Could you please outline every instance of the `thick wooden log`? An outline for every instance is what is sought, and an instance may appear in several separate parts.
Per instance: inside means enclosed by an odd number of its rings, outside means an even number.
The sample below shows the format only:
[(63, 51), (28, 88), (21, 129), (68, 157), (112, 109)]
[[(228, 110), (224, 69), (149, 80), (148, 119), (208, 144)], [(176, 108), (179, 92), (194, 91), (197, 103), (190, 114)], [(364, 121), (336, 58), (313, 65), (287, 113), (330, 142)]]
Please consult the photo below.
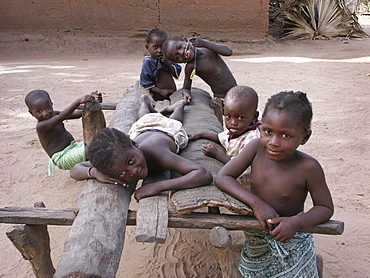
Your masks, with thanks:
[(83, 112), (82, 116), (83, 136), (85, 145), (89, 145), (90, 144), (92, 140), (94, 135), (100, 130), (106, 127), (106, 123), (104, 115), (101, 109), (100, 103), (96, 101), (92, 102), (89, 102), (85, 103)]
[[(92, 179), (87, 181), (86, 185), (79, 197), (77, 207), (79, 211), (77, 216), (74, 221), (67, 239), (65, 243), (64, 251), (54, 277), (68, 277), (74, 273), (78, 273), (82, 277), (82, 275), (93, 275), (103, 277), (115, 277), (119, 264), (123, 248), (126, 228), (127, 217), (131, 196), (136, 184), (131, 183), (129, 188), (125, 188), (117, 186), (104, 184)], [(126, 133), (137, 117), (137, 111), (141, 92), (133, 87), (126, 90), (117, 106), (112, 122), (114, 127)]]
[(226, 278), (233, 277), (237, 278), (241, 276), (237, 269), (236, 264), (233, 253), (232, 246), (232, 242), (230, 233), (224, 228), (219, 226), (215, 226), (217, 227), (212, 228), (210, 234), (210, 242), (214, 249), (215, 254), (222, 273), (222, 277)]
[[(221, 226), (229, 230), (252, 230), (261, 231), (262, 229), (257, 219), (253, 216), (248, 216), (225, 214), (219, 214), (199, 213), (195, 212), (188, 214), (180, 214), (169, 211), (168, 218), (168, 228), (184, 228), (207, 229), (211, 229), (216, 226)], [(33, 208), (27, 207), (6, 207), (0, 209), (0, 223), (16, 224), (59, 225), (71, 225), (76, 218), (75, 209), (72, 208), (68, 209)], [(333, 235), (341, 235), (344, 230), (344, 222), (336, 220), (330, 220), (326, 222), (306, 229), (299, 232), (306, 232)], [(129, 211), (127, 217), (127, 225), (136, 225), (137, 211)]]
[[(30, 261), (34, 273), (37, 278), (52, 278), (55, 272), (55, 269), (52, 263), (50, 252), (50, 240), (48, 232), (46, 225), (35, 225), (25, 224), (27, 225), (15, 226), (11, 227), (7, 230), (6, 235), (20, 252), (22, 254), (23, 258)], [(35, 206), (39, 205), (37, 202)], [(40, 205), (44, 206), (41, 202)]]
[[(224, 207), (233, 212), (244, 215), (249, 215), (253, 214), (252, 210), (247, 206), (241, 202), (215, 187), (213, 182), (209, 185), (175, 192), (171, 195), (171, 199), (175, 206), (178, 212), (186, 214), (203, 207)], [(184, 114), (184, 127), (188, 134), (202, 132), (218, 133), (223, 131), (223, 126), (215, 116), (214, 111), (210, 106), (211, 97), (208, 92), (197, 88), (192, 88), (192, 102), (185, 107)], [(222, 167), (224, 165), (216, 159), (205, 156), (201, 150), (203, 144), (207, 144), (211, 143), (221, 151), (225, 152), (224, 148), (220, 145), (205, 139), (190, 141), (187, 147), (179, 153), (180, 155), (203, 166), (207, 169), (215, 176)], [(171, 96), (171, 100), (175, 101), (181, 98), (181, 95), (175, 93)], [(176, 177), (176, 172), (172, 174)]]

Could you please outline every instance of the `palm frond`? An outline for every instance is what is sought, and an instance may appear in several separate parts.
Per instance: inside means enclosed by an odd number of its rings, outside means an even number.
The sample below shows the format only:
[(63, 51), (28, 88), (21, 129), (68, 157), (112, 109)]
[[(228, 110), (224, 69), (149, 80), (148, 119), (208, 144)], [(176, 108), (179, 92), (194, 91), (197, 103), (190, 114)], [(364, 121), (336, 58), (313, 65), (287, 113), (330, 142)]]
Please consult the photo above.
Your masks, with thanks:
[(326, 38), (339, 36), (343, 36), (347, 37), (352, 36), (362, 36), (366, 35), (359, 24), (356, 16), (347, 9), (344, 0), (275, 0), (275, 4), (273, 16), (280, 22), (281, 29), (285, 32), (284, 38), (288, 39), (304, 39), (308, 38), (312, 39), (321, 38)]

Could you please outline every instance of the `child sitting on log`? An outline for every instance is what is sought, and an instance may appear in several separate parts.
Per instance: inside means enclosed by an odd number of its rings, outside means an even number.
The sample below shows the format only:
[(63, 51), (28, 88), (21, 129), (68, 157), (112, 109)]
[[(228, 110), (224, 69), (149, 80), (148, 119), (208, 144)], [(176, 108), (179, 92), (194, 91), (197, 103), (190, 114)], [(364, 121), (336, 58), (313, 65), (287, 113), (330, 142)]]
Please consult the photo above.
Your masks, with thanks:
[(134, 196), (138, 202), (142, 198), (156, 195), (163, 191), (191, 188), (208, 184), (212, 181), (212, 175), (201, 166), (177, 155), (180, 148), (185, 148), (188, 142), (188, 137), (182, 126), (183, 110), (185, 106), (185, 101), (181, 100), (161, 112), (172, 115), (168, 118), (154, 110), (147, 95), (141, 95), (141, 105), (139, 111), (139, 120), (133, 124), (128, 133), (129, 137), (115, 128), (106, 128), (97, 133), (88, 148), (89, 162), (78, 163), (70, 170), (70, 176), (78, 181), (90, 178), (95, 178), (101, 182), (124, 186), (128, 186), (129, 182), (144, 179), (151, 172), (156, 172), (168, 170), (177, 172), (183, 176), (173, 179), (160, 181), (143, 186), (136, 190)]
[(55, 165), (60, 169), (65, 170), (69, 170), (77, 163), (86, 161), (86, 154), (84, 142), (76, 143), (70, 132), (66, 131), (63, 121), (67, 119), (74, 119), (81, 118), (82, 114), (82, 110), (76, 110), (80, 104), (83, 104), (87, 102), (92, 102), (96, 99), (91, 95), (85, 95), (72, 102), (67, 108), (62, 111), (53, 110), (53, 104), (49, 95), (45, 90), (35, 90), (28, 93), (25, 98), (25, 102), (32, 116), (37, 119), (36, 129), (41, 145), (50, 158), (48, 170), (48, 175), (55, 174)]
[(182, 91), (184, 98), (187, 103), (191, 101), (191, 86), (194, 75), (198, 75), (203, 80), (210, 86), (214, 97), (223, 99), (226, 95), (229, 89), (237, 85), (236, 81), (228, 67), (220, 55), (227, 56), (232, 56), (232, 51), (228, 46), (214, 43), (210, 41), (195, 37), (190, 38), (189, 41), (184, 38), (174, 36), (167, 39), (163, 46), (163, 54), (172, 61), (178, 63), (186, 63), (185, 72), (185, 76)]
[[(260, 139), (253, 140), (241, 153), (231, 160), (220, 170), (215, 181), (217, 187), (251, 207), (255, 216), (265, 231), (245, 231), (246, 240), (242, 252), (242, 258), (239, 264), (238, 268), (243, 277), (322, 277), (322, 256), (315, 256), (314, 242), (312, 234), (297, 232), (303, 229), (325, 222), (333, 215), (334, 208), (330, 192), (326, 183), (323, 169), (317, 160), (297, 150), (298, 146), (306, 143), (310, 137), (311, 131), (312, 107), (305, 94), (301, 92), (280, 92), (269, 99), (263, 112)], [(251, 191), (245, 190), (235, 179), (249, 166), (251, 166)], [(309, 192), (313, 202), (313, 207), (305, 213), (304, 204)]]
[[(226, 154), (220, 151), (211, 144), (202, 145), (202, 150), (205, 155), (216, 159), (225, 164), (231, 159), (241, 152), (244, 147), (252, 140), (260, 137), (260, 132), (259, 127), (261, 123), (258, 119), (259, 112), (257, 111), (258, 103), (258, 96), (253, 88), (246, 86), (235, 86), (229, 90), (225, 98), (223, 113), (224, 113), (224, 124), (227, 129), (220, 133), (211, 133), (205, 132), (193, 134), (189, 134), (189, 140), (207, 139), (222, 145), (226, 149)], [(250, 187), (249, 175), (250, 169), (249, 167), (238, 179), (245, 189)]]
[(167, 38), (166, 32), (161, 29), (153, 28), (146, 33), (146, 44), (145, 46), (150, 55), (145, 58), (143, 62), (140, 77), (140, 83), (144, 88), (148, 89), (151, 95), (155, 101), (168, 99), (177, 89), (173, 77), (178, 78), (181, 72), (181, 66), (168, 60), (167, 58), (163, 56), (162, 49), (163, 44)]

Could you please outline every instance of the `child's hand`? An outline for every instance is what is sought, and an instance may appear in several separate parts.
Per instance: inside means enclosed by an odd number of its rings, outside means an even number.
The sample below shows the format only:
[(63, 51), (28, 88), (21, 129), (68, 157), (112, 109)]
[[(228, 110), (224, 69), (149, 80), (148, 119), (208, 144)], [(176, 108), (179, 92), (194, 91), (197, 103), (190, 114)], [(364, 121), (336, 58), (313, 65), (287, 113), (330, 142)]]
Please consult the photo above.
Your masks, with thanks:
[(189, 40), (195, 48), (196, 47), (204, 47), (204, 40), (200, 38), (196, 37), (193, 37), (189, 39)]
[(206, 145), (202, 145), (202, 152), (207, 156), (214, 158), (216, 158), (218, 153), (220, 152), (211, 144), (204, 144)]
[(91, 102), (95, 101), (95, 98), (91, 95), (85, 95), (79, 98), (78, 99), (79, 103), (82, 104), (86, 103), (87, 102)]
[(294, 217), (277, 217), (279, 218), (268, 219), (267, 222), (277, 227), (271, 231), (270, 232), (271, 235), (274, 239), (283, 243), (286, 243), (290, 241), (294, 236), (296, 234), (298, 225)]
[(95, 179), (103, 183), (109, 184), (120, 185), (124, 187), (128, 187), (129, 185), (126, 183), (119, 180), (113, 178), (100, 172), (101, 171), (96, 170), (95, 172), (94, 170)]
[(186, 103), (190, 103), (192, 99), (190, 93), (190, 92), (183, 90), (182, 91), (182, 95)]
[(279, 215), (272, 207), (267, 204), (263, 202), (252, 208), (255, 216), (261, 225), (264, 230), (268, 230), (270, 231), (274, 230), (276, 224), (270, 223), (271, 218), (272, 219), (277, 218), (280, 216)]

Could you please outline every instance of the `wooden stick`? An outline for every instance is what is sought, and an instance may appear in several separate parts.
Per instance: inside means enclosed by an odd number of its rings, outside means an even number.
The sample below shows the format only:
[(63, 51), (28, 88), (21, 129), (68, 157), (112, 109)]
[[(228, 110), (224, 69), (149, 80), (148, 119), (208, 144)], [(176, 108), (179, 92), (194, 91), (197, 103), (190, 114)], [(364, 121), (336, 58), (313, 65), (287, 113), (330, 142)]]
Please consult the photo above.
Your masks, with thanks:
[[(261, 231), (262, 229), (257, 219), (253, 216), (246, 216), (227, 214), (218, 214), (200, 213), (194, 212), (190, 214), (181, 214), (169, 212), (168, 227), (173, 228), (184, 228), (207, 229), (211, 229), (216, 226), (222, 226), (228, 230), (252, 230)], [(54, 225), (71, 225), (76, 217), (73, 209), (61, 209), (18, 207), (7, 207), (3, 208), (0, 208), (0, 223), (25, 224)], [(330, 220), (326, 222), (306, 229), (299, 232), (306, 232), (333, 235), (341, 235), (344, 230), (344, 222), (336, 220)], [(129, 211), (127, 218), (127, 225), (136, 225), (136, 211)]]
[[(101, 109), (104, 110), (116, 110), (116, 107), (118, 103), (114, 102), (108, 102), (104, 103), (100, 103)], [(84, 109), (84, 105), (82, 104), (83, 105), (79, 105), (77, 109), (81, 109), (80, 110)]]

